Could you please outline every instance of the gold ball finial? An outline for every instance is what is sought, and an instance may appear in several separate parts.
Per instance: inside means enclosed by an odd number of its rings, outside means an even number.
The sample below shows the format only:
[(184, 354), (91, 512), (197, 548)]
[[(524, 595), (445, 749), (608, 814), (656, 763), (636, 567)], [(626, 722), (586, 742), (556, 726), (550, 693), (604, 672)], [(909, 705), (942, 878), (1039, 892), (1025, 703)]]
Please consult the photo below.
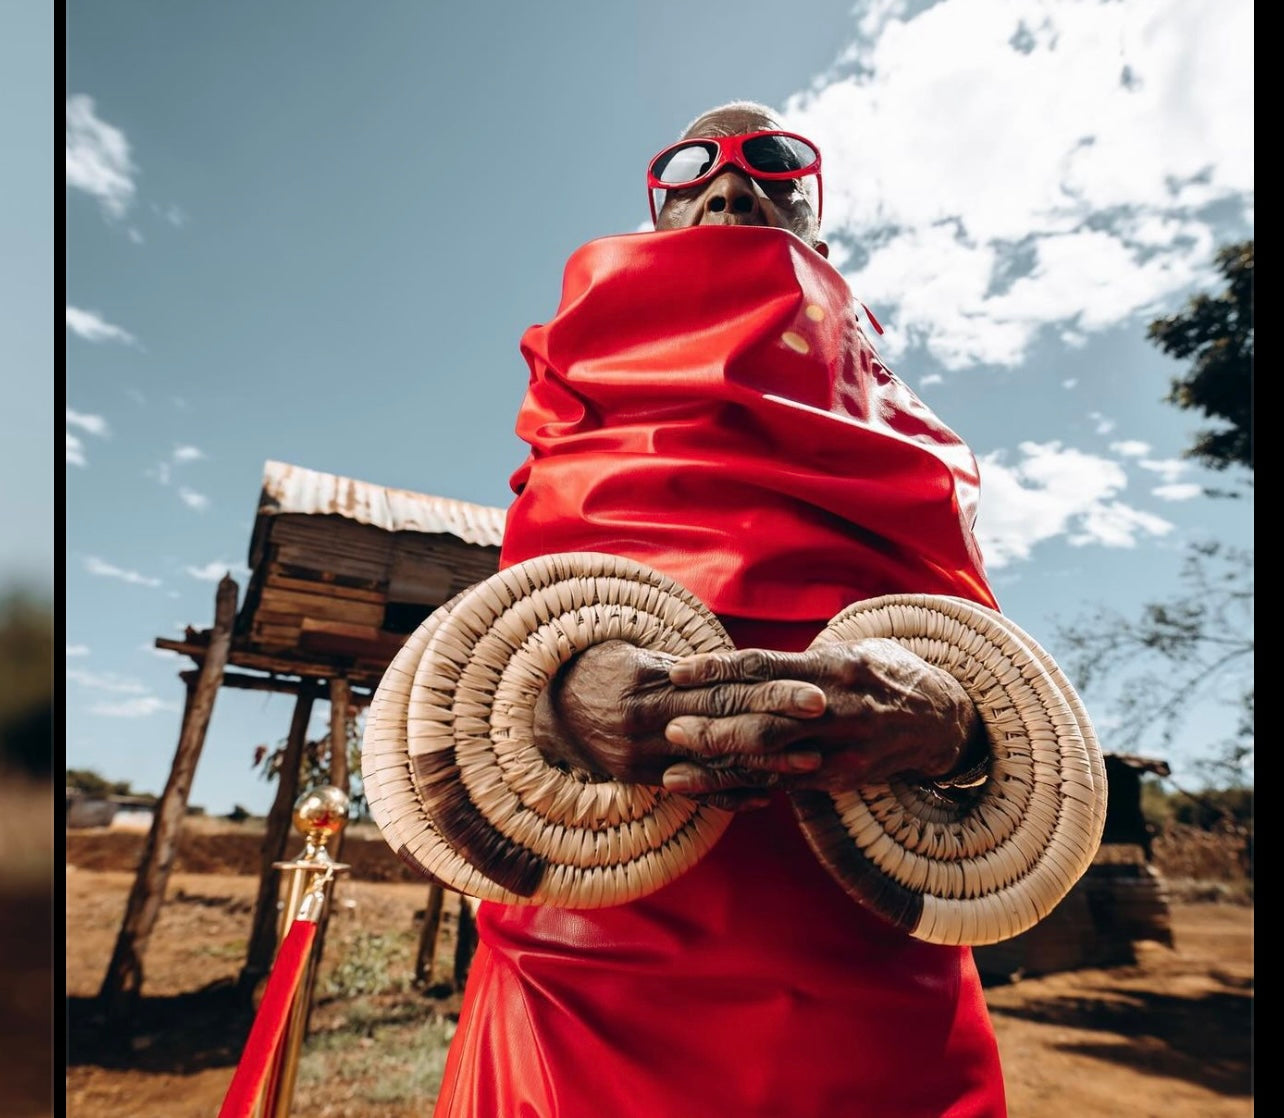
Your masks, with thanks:
[(293, 808), (293, 820), (295, 828), (313, 842), (323, 845), (329, 839), (342, 831), (348, 822), (349, 796), (340, 789), (330, 784), (309, 790), (298, 798)]

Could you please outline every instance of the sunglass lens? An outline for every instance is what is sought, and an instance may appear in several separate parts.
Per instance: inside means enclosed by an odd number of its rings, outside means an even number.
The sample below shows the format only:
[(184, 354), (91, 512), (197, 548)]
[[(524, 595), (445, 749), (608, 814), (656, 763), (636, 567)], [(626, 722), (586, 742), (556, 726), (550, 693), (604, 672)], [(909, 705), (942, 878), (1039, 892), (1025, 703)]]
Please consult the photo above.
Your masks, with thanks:
[(709, 169), (717, 153), (716, 146), (707, 143), (695, 142), (670, 149), (658, 157), (652, 165), (651, 172), (655, 179), (661, 182), (676, 184), (690, 182), (697, 179)]
[(819, 154), (810, 144), (794, 138), (778, 135), (758, 136), (745, 142), (743, 148), (744, 157), (757, 170), (768, 173), (785, 173), (799, 171), (815, 162)]

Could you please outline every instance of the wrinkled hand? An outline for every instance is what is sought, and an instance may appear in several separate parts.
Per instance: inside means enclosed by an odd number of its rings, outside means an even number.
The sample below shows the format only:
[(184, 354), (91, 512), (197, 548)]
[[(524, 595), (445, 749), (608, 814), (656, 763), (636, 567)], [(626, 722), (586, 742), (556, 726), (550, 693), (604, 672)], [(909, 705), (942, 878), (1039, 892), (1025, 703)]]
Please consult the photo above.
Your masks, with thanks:
[[(765, 805), (766, 791), (784, 774), (807, 772), (820, 765), (820, 755), (810, 744), (800, 754), (790, 749), (790, 737), (779, 732), (778, 723), (803, 728), (824, 711), (827, 697), (818, 685), (786, 678), (741, 679), (712, 663), (701, 670), (720, 677), (701, 681), (687, 679), (679, 687), (671, 677), (678, 659), (615, 639), (589, 648), (570, 661), (537, 701), (534, 726), (535, 743), (548, 760), (621, 781), (661, 785), (667, 769), (693, 758), (719, 769), (718, 784), (703, 801), (730, 810)], [(691, 726), (691, 744), (674, 735), (673, 725)], [(717, 748), (705, 749), (699, 739), (708, 734)]]
[[(699, 760), (681, 761), (664, 772), (663, 783), (669, 790), (703, 798), (733, 788), (784, 786), (839, 790), (909, 772), (927, 778), (943, 776), (955, 768), (966, 752), (984, 745), (979, 716), (965, 690), (949, 673), (930, 664), (891, 639), (873, 638), (818, 646), (798, 654), (750, 649), (682, 658), (669, 669), (669, 680), (680, 688), (702, 691), (733, 685), (749, 688), (770, 681), (787, 688), (809, 684), (824, 694), (824, 712), (801, 718), (782, 711), (754, 716), (753, 720), (683, 713), (668, 724), (667, 740), (690, 749)], [(741, 762), (754, 749), (796, 759), (812, 754), (816, 762), (810, 769), (748, 771)]]

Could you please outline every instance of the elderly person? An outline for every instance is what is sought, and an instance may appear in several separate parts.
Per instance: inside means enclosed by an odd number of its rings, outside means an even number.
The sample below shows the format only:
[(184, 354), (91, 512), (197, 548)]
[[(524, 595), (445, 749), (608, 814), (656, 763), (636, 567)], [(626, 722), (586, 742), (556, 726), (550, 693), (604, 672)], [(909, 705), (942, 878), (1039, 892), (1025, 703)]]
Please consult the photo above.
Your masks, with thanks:
[(988, 745), (970, 698), (952, 676), (888, 639), (809, 643), (846, 604), (895, 592), (952, 595), (995, 608), (972, 532), (978, 479), (972, 453), (881, 363), (855, 318), (855, 303), (820, 239), (820, 152), (762, 106), (738, 101), (705, 113), (648, 166), (656, 233), (602, 238), (571, 257), (558, 315), (522, 339), (532, 378), (516, 426), (532, 451), (517, 473), (500, 566), (555, 552), (602, 551), (641, 561), (686, 586), (714, 611), (740, 650), (677, 659), (614, 640), (584, 650), (564, 667), (536, 707), (535, 740), (549, 762), (592, 778), (651, 783), (736, 813), (723, 837), (699, 863), (657, 892), (618, 906), (588, 909), (482, 903), (478, 948), (437, 1105), (436, 1118), (706, 1118), (710, 1116), (996, 1118), (1006, 1111), (997, 1048), (970, 949), (915, 940), (853, 901), (811, 853), (784, 796), (793, 789), (835, 790), (900, 775), (950, 794), (984, 779)]

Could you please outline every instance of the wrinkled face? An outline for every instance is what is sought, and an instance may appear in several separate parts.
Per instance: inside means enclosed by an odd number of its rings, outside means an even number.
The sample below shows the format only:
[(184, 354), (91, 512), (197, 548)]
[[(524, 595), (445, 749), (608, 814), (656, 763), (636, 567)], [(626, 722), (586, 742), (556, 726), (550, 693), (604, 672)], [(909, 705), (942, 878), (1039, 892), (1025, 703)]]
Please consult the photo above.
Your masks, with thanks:
[[(680, 229), (700, 225), (755, 225), (789, 229), (823, 256), (829, 255), (827, 245), (819, 240), (816, 216), (803, 179), (778, 181), (756, 180), (737, 167), (729, 165), (710, 180), (686, 189), (666, 191), (656, 222), (656, 230)], [(781, 129), (783, 125), (767, 114), (744, 110), (717, 110), (700, 117), (686, 132), (682, 138), (735, 136), (762, 130)]]

